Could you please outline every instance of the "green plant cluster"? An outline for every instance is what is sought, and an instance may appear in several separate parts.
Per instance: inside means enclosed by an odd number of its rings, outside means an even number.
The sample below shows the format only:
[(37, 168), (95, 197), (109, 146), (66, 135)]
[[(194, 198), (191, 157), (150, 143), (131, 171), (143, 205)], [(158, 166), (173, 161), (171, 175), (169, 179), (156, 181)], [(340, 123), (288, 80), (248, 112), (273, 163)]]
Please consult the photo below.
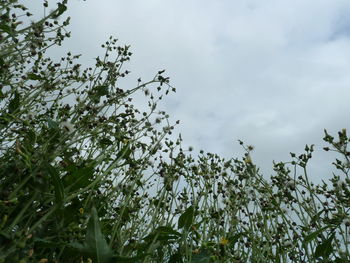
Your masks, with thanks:
[[(345, 129), (339, 132), (337, 140), (326, 132), (324, 140), (330, 144), (324, 150), (338, 152), (344, 159), (333, 162), (339, 174), (334, 174), (330, 181), (317, 186), (308, 179), (307, 164), (313, 154), (313, 146), (306, 146), (305, 152), (298, 156), (291, 152), (291, 162), (274, 164), (275, 174), (268, 179), (262, 176), (250, 156), (253, 147), (242, 144), (246, 152), (242, 159), (225, 159), (215, 154), (202, 152), (196, 157), (182, 147), (182, 138), (172, 139), (174, 127), (166, 113), (158, 110), (158, 102), (174, 90), (162, 69), (149, 81), (137, 80), (131, 89), (122, 88), (119, 81), (130, 73), (123, 67), (132, 54), (128, 46), (117, 46), (117, 40), (112, 37), (101, 46), (106, 51), (102, 58), (97, 57), (94, 67), (84, 68), (77, 63), (79, 56), (69, 53), (56, 62), (45, 54), (48, 49), (57, 47), (71, 34), (65, 30), (70, 18), (64, 18), (68, 0), (59, 1), (53, 10), (44, 0), (45, 15), (41, 20), (31, 21), (31, 12), (16, 0), (0, 0), (0, 262), (91, 262), (95, 263), (132, 262), (204, 263), (213, 262), (350, 262), (349, 240), (350, 230), (350, 191), (348, 137)], [(133, 97), (144, 93), (146, 105), (142, 111), (133, 104)]]

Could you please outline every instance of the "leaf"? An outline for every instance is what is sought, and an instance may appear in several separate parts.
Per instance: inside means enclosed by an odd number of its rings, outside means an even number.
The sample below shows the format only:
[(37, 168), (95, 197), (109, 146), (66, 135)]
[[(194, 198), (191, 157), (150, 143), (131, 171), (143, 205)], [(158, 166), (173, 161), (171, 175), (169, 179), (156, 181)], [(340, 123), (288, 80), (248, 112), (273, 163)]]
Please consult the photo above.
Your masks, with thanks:
[(28, 79), (33, 80), (43, 80), (43, 78), (36, 74), (32, 73), (28, 73), (27, 76)]
[(68, 225), (69, 223), (77, 220), (77, 214), (80, 208), (81, 208), (84, 206), (77, 197), (72, 200), (70, 205), (64, 206), (63, 210), (61, 213), (63, 219), (65, 224)]
[(64, 192), (64, 188), (58, 172), (57, 171), (54, 167), (47, 163), (46, 166), (46, 168), (52, 179), (55, 191), (55, 195), (56, 203), (62, 205), (64, 200), (65, 195)]
[(168, 263), (183, 263), (183, 262), (182, 258), (181, 253), (178, 252), (170, 256)]
[(0, 25), (0, 29), (4, 32), (12, 36), (13, 35), (13, 31), (12, 28), (4, 23), (1, 23)]
[(189, 262), (194, 263), (209, 263), (210, 261), (210, 259), (211, 255), (206, 251), (208, 250), (201, 250), (199, 254), (195, 254), (192, 256), (192, 260)]
[(101, 97), (102, 96), (108, 95), (109, 93), (108, 86), (104, 85), (105, 86), (96, 86), (95, 88), (97, 92), (96, 94)]
[(235, 246), (233, 245), (238, 241), (241, 236), (244, 236), (244, 232), (239, 232), (241, 233), (238, 233), (233, 236), (228, 238), (229, 242), (230, 247), (231, 246)]
[(304, 244), (309, 242), (313, 240), (321, 233), (325, 230), (331, 227), (333, 227), (332, 225), (328, 225), (324, 227), (315, 231), (307, 236), (305, 238), (303, 242)]
[(126, 143), (128, 144), (126, 145), (120, 150), (116, 156), (117, 159), (119, 159), (123, 157), (123, 159), (127, 160), (129, 157), (132, 151), (131, 151), (130, 147), (130, 143)]
[(110, 139), (106, 138), (101, 138), (103, 139), (99, 140), (100, 145), (104, 148), (106, 148), (108, 146), (113, 144), (113, 143)]
[(35, 243), (35, 247), (40, 248), (52, 248), (57, 249), (58, 247), (62, 247), (66, 246), (66, 242), (57, 242), (44, 239), (40, 238), (34, 237), (33, 242)]
[(324, 209), (320, 211), (315, 215), (313, 216), (310, 222), (310, 226), (311, 225), (317, 221), (319, 220), (320, 216), (324, 211)]
[(113, 253), (111, 249), (108, 245), (102, 233), (96, 208), (92, 207), (92, 213), (88, 225), (85, 241), (83, 245), (77, 244), (70, 244), (75, 248), (79, 250), (79, 252), (86, 256), (92, 258), (93, 262), (100, 263), (110, 263), (113, 259)]
[(322, 243), (317, 246), (315, 252), (315, 258), (321, 257), (328, 258), (329, 256), (333, 251), (332, 242), (335, 236), (335, 235), (334, 231), (329, 238)]
[(280, 252), (281, 248), (279, 247), (278, 251), (276, 251), (276, 255), (274, 261), (276, 263), (281, 263), (281, 261), (280, 257), (281, 253), (280, 254), (281, 250)]
[(78, 169), (74, 164), (71, 164), (67, 169), (71, 171), (68, 174), (63, 177), (65, 187), (66, 186), (71, 191), (73, 191), (88, 186), (91, 182), (90, 180), (93, 176), (94, 172), (94, 168), (89, 166), (81, 168)]
[(27, 135), (28, 133), (28, 140), (32, 143), (36, 142), (37, 138), (35, 131), (33, 129), (29, 129)]
[(109, 94), (108, 86), (104, 85), (100, 85), (102, 86), (95, 86), (94, 89), (93, 95), (91, 97), (93, 102), (95, 103), (99, 103), (101, 97)]
[(347, 258), (342, 258), (336, 257), (334, 261), (332, 262), (335, 263), (349, 263), (350, 261), (350, 260), (345, 259)]
[(13, 113), (19, 108), (20, 102), (20, 96), (18, 92), (15, 92), (15, 96), (14, 97), (10, 102), (8, 107), (9, 113)]
[(163, 241), (164, 244), (170, 243), (180, 238), (181, 236), (181, 234), (170, 227), (166, 226), (161, 226), (156, 229), (150, 234), (143, 239), (147, 242)]
[(54, 14), (51, 16), (55, 19), (62, 15), (67, 9), (66, 5), (61, 3), (58, 3), (58, 7), (55, 14)]
[(59, 127), (58, 123), (54, 121), (50, 118), (49, 117), (47, 121), (48, 123), (48, 127), (51, 129), (57, 130)]
[(137, 261), (143, 259), (144, 257), (137, 256), (135, 257), (127, 257), (115, 255), (112, 257), (114, 258), (112, 259), (116, 261), (114, 261), (112, 262), (119, 263), (130, 263), (141, 262), (143, 261)]
[(178, 222), (178, 228), (180, 229), (184, 227), (188, 229), (192, 224), (194, 219), (194, 208), (193, 206), (189, 206), (181, 216), (179, 217)]

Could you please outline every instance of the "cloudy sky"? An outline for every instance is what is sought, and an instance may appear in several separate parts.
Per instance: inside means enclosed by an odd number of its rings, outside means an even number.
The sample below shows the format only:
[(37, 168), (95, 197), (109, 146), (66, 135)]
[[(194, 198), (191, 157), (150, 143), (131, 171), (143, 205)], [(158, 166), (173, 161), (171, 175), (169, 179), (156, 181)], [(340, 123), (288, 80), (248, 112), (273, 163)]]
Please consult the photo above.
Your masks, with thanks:
[(342, 128), (350, 128), (349, 116), (350, 106), (350, 1), (346, 0), (192, 0), (96, 0), (80, 1), (70, 1), (68, 15), (72, 16), (71, 25), (72, 37), (63, 48), (84, 55), (84, 62), (93, 64), (93, 60), (102, 50), (98, 47), (111, 35), (116, 36), (121, 44), (130, 44), (134, 54), (131, 63), (126, 67), (132, 71), (130, 78), (133, 82), (141, 75), (143, 79), (152, 78), (159, 69), (166, 69), (172, 85), (177, 88), (177, 93), (167, 97), (162, 107), (176, 120), (181, 120), (181, 125), (177, 127), (177, 132), (181, 133), (187, 146), (212, 152), (228, 157), (240, 157), (242, 152), (238, 139), (254, 146), (253, 159), (265, 174), (271, 173), (272, 160), (289, 161), (289, 152), (303, 153), (305, 144), (315, 144), (316, 151), (311, 163), (311, 176), (316, 180), (329, 176), (333, 155), (323, 151), (323, 128), (334, 134)]

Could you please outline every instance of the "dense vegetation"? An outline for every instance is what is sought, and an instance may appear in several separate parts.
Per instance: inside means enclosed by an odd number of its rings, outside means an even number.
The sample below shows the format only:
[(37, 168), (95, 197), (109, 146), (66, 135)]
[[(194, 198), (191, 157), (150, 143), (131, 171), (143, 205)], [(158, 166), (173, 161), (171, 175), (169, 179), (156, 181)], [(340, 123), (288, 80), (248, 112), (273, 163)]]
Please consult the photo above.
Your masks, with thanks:
[[(1, 0), (0, 8), (0, 262), (170, 262), (350, 262), (349, 240), (350, 230), (350, 191), (348, 137), (345, 130), (340, 131), (337, 140), (325, 132), (324, 140), (330, 144), (328, 150), (339, 152), (343, 159), (334, 161), (337, 171), (330, 181), (317, 186), (308, 180), (307, 164), (313, 153), (313, 146), (306, 146), (305, 152), (299, 155), (291, 153), (291, 162), (274, 164), (275, 174), (268, 180), (260, 174), (250, 157), (251, 146), (242, 145), (247, 153), (240, 159), (224, 159), (215, 154), (202, 152), (194, 158), (190, 152), (182, 149), (182, 138), (172, 139), (174, 126), (166, 113), (157, 109), (157, 102), (174, 91), (163, 71), (159, 71), (151, 81), (135, 80), (135, 87), (128, 89), (119, 87), (119, 81), (130, 73), (124, 67), (132, 55), (128, 46), (118, 46), (116, 39), (111, 38), (102, 45), (106, 55), (96, 59), (95, 66), (84, 69), (77, 61), (79, 57), (69, 53), (57, 62), (46, 55), (46, 50), (57, 48), (70, 34), (65, 28), (70, 20), (63, 17), (67, 7), (67, 0), (58, 3), (53, 11), (45, 0), (46, 17), (33, 22), (30, 11), (16, 0)], [(133, 103), (133, 95), (144, 94), (145, 104), (140, 111)]]

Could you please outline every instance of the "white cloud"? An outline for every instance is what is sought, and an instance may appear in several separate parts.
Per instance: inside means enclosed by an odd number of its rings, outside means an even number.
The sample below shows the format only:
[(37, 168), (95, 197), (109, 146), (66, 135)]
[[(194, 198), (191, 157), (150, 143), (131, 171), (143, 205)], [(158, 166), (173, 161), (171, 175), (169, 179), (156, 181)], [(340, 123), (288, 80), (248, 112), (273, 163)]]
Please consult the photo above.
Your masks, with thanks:
[[(255, 144), (256, 148), (254, 156), (267, 172), (273, 160), (288, 160), (290, 151), (302, 152), (305, 143), (318, 143), (317, 150), (322, 148), (323, 127), (335, 131), (343, 127), (350, 128), (346, 113), (350, 111), (348, 100), (350, 96), (350, 39), (349, 0), (270, 0), (266, 1), (250, 0), (223, 0), (219, 1), (197, 0), (156, 0), (140, 1), (102, 0), (104, 1), (71, 2), (72, 28), (73, 37), (66, 45), (76, 53), (81, 53), (90, 60), (99, 53), (98, 46), (110, 35), (116, 35), (122, 43), (130, 44), (134, 53), (130, 67), (133, 73), (131, 78), (150, 77), (160, 69), (165, 68), (178, 92), (175, 96), (169, 97), (164, 105), (174, 118), (182, 121), (178, 128), (186, 142), (196, 148), (217, 152), (227, 156), (241, 153), (234, 141), (242, 139), (249, 144)], [(318, 166), (327, 167), (322, 164), (326, 159), (322, 153), (316, 151)]]

